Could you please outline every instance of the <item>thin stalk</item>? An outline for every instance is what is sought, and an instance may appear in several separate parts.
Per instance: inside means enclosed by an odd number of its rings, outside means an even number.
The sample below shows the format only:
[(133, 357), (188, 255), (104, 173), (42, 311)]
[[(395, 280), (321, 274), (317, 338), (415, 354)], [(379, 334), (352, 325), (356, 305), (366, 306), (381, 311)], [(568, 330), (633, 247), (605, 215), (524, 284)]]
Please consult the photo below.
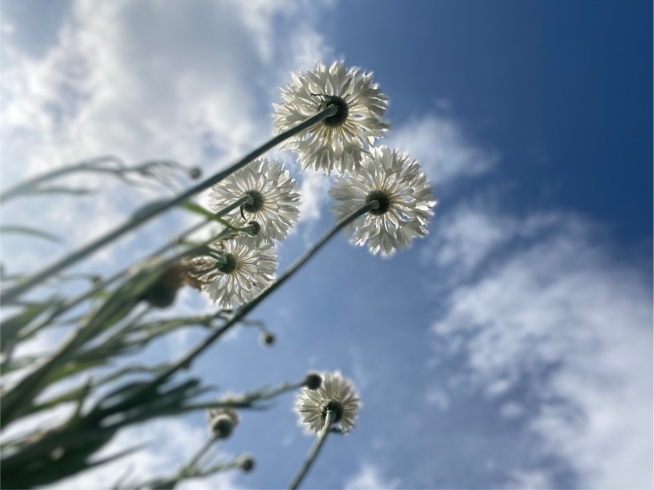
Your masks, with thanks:
[[(260, 303), (282, 285), (325, 245), (328, 241), (342, 229), (370, 210), (379, 208), (379, 202), (375, 200), (368, 203), (340, 221), (317, 242), (312, 248), (308, 250), (290, 266), (288, 270), (277, 279), (269, 288), (264, 291), (255, 299), (239, 308), (225, 325), (218, 329), (150, 384), (151, 385), (158, 385), (167, 379), (182, 368), (188, 368), (195, 359), (217, 339), (230, 329), (234, 325), (242, 319)], [(142, 390), (150, 389), (150, 386), (146, 386)]]
[(199, 450), (195, 454), (191, 459), (184, 467), (181, 471), (181, 475), (185, 475), (188, 473), (193, 471), (196, 465), (217, 439), (218, 438), (214, 436), (207, 440)]
[(94, 252), (153, 218), (181, 203), (196, 194), (216, 184), (260, 156), (280, 143), (331, 116), (337, 112), (337, 106), (331, 105), (305, 121), (273, 138), (250, 153), (227, 169), (218, 173), (171, 199), (146, 209), (122, 225), (79, 250), (63, 258), (4, 292), (0, 297), (0, 303), (5, 304), (12, 303), (19, 297), (53, 275), (85, 258)]
[[(68, 299), (61, 304), (48, 316), (29, 330), (25, 335), (30, 335), (34, 332), (39, 330), (49, 324), (63, 313), (85, 301), (104, 288), (112, 284), (127, 274), (132, 266), (127, 267), (95, 285), (92, 288), (76, 297)], [(223, 209), (215, 213), (215, 216), (220, 218), (235, 209), (246, 203), (251, 202), (252, 196), (246, 195), (236, 201)], [(190, 235), (212, 221), (208, 219), (191, 227), (182, 233), (179, 237), (180, 239)], [(152, 252), (142, 261), (151, 259), (165, 252), (175, 244), (169, 242)]]
[(289, 485), (289, 490), (296, 490), (299, 486), (307, 473), (311, 467), (324, 443), (332, 425), (334, 416), (334, 412), (327, 410), (325, 423), (315, 442), (312, 446), (305, 460), (297, 473)]
[[(0, 421), (0, 428), (3, 428), (14, 420), (13, 413), (24, 403), (25, 398), (31, 397), (34, 393), (38, 391), (43, 380), (54, 367), (61, 364), (74, 354), (74, 350), (89, 340), (89, 332), (84, 328), (79, 328), (62, 344), (52, 356), (42, 360), (34, 370), (8, 391), (3, 393), (2, 414)], [(222, 231), (219, 235), (174, 255), (157, 267), (165, 267), (184, 257), (204, 248), (213, 241), (220, 238), (222, 234), (231, 230), (227, 229)]]
[[(72, 173), (78, 172), (101, 173), (118, 174), (124, 181), (130, 181), (120, 174), (132, 172), (137, 173), (141, 173), (149, 166), (159, 162), (167, 164), (179, 170), (189, 173), (191, 169), (186, 168), (185, 166), (174, 161), (147, 161), (131, 167), (125, 166), (121, 160), (114, 156), (110, 156), (99, 157), (69, 166), (65, 166), (43, 174), (38, 175), (1, 192), (0, 193), (0, 203), (3, 203), (12, 198), (20, 195), (34, 188), (39, 184)], [(112, 162), (118, 164), (118, 168), (104, 167), (93, 165), (103, 162)]]

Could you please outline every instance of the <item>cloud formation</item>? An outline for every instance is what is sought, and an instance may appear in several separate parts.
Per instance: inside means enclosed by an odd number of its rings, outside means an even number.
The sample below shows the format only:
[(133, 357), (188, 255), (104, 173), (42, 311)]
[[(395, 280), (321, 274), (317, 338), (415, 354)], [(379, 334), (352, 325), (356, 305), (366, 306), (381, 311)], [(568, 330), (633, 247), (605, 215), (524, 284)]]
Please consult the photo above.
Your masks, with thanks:
[[(491, 212), (487, 207), (462, 205), (435, 229), (430, 256), (439, 267), (462, 270), (446, 303), (445, 313), (433, 325), (440, 359), (462, 354), (466, 360), (468, 381), (490, 398), (504, 402), (500, 413), (506, 418), (526, 417), (525, 430), (538, 436), (541, 457), (554, 456), (564, 459), (574, 472), (581, 488), (643, 488), (651, 486), (652, 435), (652, 329), (651, 288), (644, 273), (613, 258), (597, 238), (602, 235), (581, 217), (563, 213), (536, 214), (523, 219)], [(540, 482), (546, 486), (557, 480), (541, 470), (525, 469), (514, 474), (516, 481)]]

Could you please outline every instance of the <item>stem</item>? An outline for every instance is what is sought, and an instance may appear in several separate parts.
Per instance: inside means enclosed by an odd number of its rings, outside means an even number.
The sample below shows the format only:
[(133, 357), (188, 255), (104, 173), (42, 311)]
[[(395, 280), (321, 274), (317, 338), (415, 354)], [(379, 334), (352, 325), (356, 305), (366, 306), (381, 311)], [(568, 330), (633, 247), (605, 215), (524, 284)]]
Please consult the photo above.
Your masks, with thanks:
[[(116, 273), (75, 298), (68, 299), (61, 304), (48, 316), (24, 334), (28, 336), (46, 326), (65, 312), (81, 303), (91, 297), (99, 291), (113, 283), (121, 278), (130, 271), (131, 265)], [(223, 209), (215, 213), (215, 217), (222, 217), (243, 204), (252, 201), (251, 196), (246, 195), (236, 201)], [(189, 228), (179, 236), (180, 239), (190, 235), (204, 226), (212, 220), (208, 219)], [(143, 261), (148, 260), (165, 252), (174, 245), (169, 242), (148, 255)]]
[(216, 437), (212, 437), (206, 441), (203, 445), (195, 454), (191, 459), (184, 467), (181, 472), (184, 476), (188, 472), (192, 472), (195, 466), (201, 458), (213, 444), (217, 439)]
[(337, 111), (336, 105), (331, 105), (305, 121), (273, 138), (253, 151), (227, 169), (220, 172), (171, 199), (146, 209), (122, 225), (79, 250), (61, 259), (57, 262), (35, 274), (0, 295), (0, 303), (7, 304), (13, 302), (20, 296), (48, 278), (69, 266), (81, 260), (111, 242), (154, 217), (168, 210), (186, 200), (192, 196), (216, 184), (260, 156), (280, 143), (327, 118), (334, 115)]
[[(24, 403), (24, 399), (30, 397), (41, 388), (41, 383), (54, 367), (62, 364), (72, 356), (77, 348), (83, 345), (97, 333), (87, 328), (89, 323), (76, 330), (57, 350), (52, 356), (41, 361), (31, 372), (8, 391), (3, 392), (0, 419), (0, 429), (15, 420), (14, 413)], [(203, 249), (213, 241), (220, 238), (222, 234), (231, 231), (227, 228), (218, 235), (190, 248), (176, 254), (157, 266), (163, 269), (183, 257)], [(107, 301), (104, 306), (113, 299), (120, 290), (119, 287)], [(156, 384), (156, 381), (146, 386), (145, 389)], [(93, 315), (88, 321), (93, 321)]]
[(149, 389), (150, 386), (160, 384), (180, 369), (190, 367), (193, 360), (212, 344), (217, 339), (226, 332), (235, 324), (243, 318), (261, 302), (285, 282), (296, 272), (336, 234), (342, 229), (370, 210), (379, 208), (379, 201), (373, 200), (360, 208), (339, 222), (316, 243), (312, 248), (307, 251), (290, 266), (288, 270), (275, 281), (271, 286), (250, 302), (240, 307), (226, 324), (216, 331), (182, 358), (150, 384), (141, 390)]
[(331, 427), (334, 413), (328, 410), (326, 414), (326, 419), (323, 427), (316, 440), (310, 450), (303, 464), (289, 485), (289, 490), (295, 490), (298, 488), (306, 474), (312, 465), (324, 443)]

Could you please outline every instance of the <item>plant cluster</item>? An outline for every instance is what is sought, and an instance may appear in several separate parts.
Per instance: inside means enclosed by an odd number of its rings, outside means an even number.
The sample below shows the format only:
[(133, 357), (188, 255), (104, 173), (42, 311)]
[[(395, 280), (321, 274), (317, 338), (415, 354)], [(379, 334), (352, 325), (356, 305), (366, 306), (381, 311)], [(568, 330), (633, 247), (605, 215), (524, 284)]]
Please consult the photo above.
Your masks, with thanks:
[[(216, 441), (229, 438), (240, 422), (239, 410), (265, 406), (267, 400), (290, 390), (299, 390), (295, 406), (301, 426), (318, 437), (289, 487), (297, 489), (329, 433), (348, 433), (354, 426), (360, 401), (353, 384), (338, 372), (309, 373), (301, 381), (245, 394), (228, 394), (207, 402), (208, 385), (197, 377), (182, 375), (202, 353), (238, 324), (257, 326), (262, 332), (262, 343), (269, 346), (276, 340), (263, 324), (247, 319), (250, 312), (294, 274), (339, 231), (345, 229), (354, 245), (367, 246), (371, 253), (389, 257), (426, 233), (435, 203), (428, 181), (417, 162), (395, 150), (375, 144), (390, 127), (383, 117), (388, 102), (371, 75), (337, 61), (329, 66), (318, 63), (313, 71), (292, 74), (292, 82), (281, 90), (281, 103), (273, 105), (276, 136), (227, 169), (217, 173), (169, 199), (159, 200), (139, 210), (120, 226), (34, 274), (2, 277), (1, 301), (5, 311), (1, 332), (2, 406), (0, 412), (3, 431), (1, 473), (4, 488), (25, 488), (52, 483), (124, 456), (139, 447), (98, 460), (97, 453), (122, 429), (157, 418), (205, 409), (209, 428), (207, 442), (177, 471), (149, 481), (119, 481), (116, 486), (128, 488), (172, 488), (185, 479), (202, 477), (231, 468), (254, 469), (254, 458), (246, 454), (223, 462), (212, 453)], [(204, 219), (138, 262), (108, 277), (92, 277), (87, 289), (76, 295), (65, 294), (66, 270), (127, 233), (176, 206), (201, 215)], [(330, 194), (337, 224), (278, 277), (275, 244), (284, 239), (298, 220), (300, 196), (297, 183), (281, 163), (262, 156), (280, 142), (295, 152), (302, 167), (336, 175)], [(73, 172), (107, 172), (135, 185), (154, 180), (169, 185), (179, 170), (198, 180), (200, 172), (174, 162), (148, 162), (130, 168), (116, 158), (102, 158), (57, 170), (11, 188), (0, 195), (2, 202), (22, 196), (56, 192), (81, 193), (49, 184), (54, 179)], [(155, 340), (187, 326), (200, 326), (207, 334), (178, 360), (153, 365), (117, 363), (137, 354)], [(179, 290), (186, 285), (198, 289), (216, 303), (218, 309), (211, 314), (166, 317), (159, 310), (173, 306)], [(72, 325), (71, 334), (49, 353), (38, 357), (21, 354), (21, 347), (46, 329)], [(36, 427), (35, 418), (63, 409), (64, 416), (46, 426)], [(210, 188), (210, 210), (191, 202), (192, 196)], [(2, 231), (47, 236), (43, 231), (6, 225)], [(208, 240), (193, 239), (198, 230), (210, 224), (214, 227)], [(45, 292), (44, 284), (55, 284), (55, 294)]]

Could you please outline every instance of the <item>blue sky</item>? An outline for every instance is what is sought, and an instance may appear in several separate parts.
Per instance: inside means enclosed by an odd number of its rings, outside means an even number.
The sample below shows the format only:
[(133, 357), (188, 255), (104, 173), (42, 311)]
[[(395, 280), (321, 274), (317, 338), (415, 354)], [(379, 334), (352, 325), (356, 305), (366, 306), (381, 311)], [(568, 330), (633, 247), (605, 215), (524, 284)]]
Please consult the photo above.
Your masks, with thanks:
[[(386, 261), (337, 237), (301, 273), (253, 314), (278, 335), (275, 347), (261, 349), (255, 330), (244, 328), (203, 356), (194, 370), (225, 390), (240, 391), (300, 378), (308, 369), (339, 370), (355, 382), (364, 401), (356, 429), (347, 437), (331, 437), (304, 485), (310, 488), (651, 488), (652, 484), (652, 6), (647, 1), (438, 1), (215, 2), (196, 0), (178, 3), (29, 1), (3, 3), (2, 187), (23, 176), (87, 157), (111, 153), (130, 161), (163, 157), (201, 166), (207, 174), (224, 166), (272, 134), (271, 107), (291, 72), (338, 59), (372, 72), (391, 101), (388, 116), (393, 125), (383, 143), (407, 151), (421, 162), (439, 200), (429, 236)], [(256, 472), (221, 476), (205, 485), (252, 488), (280, 488), (287, 484), (312, 442), (297, 426), (290, 394), (269, 411), (248, 413), (224, 448), (226, 455), (248, 450), (258, 458)], [(104, 191), (80, 201), (41, 202), (4, 209), (3, 222), (31, 220), (67, 237), (67, 247), (83, 243), (113, 226), (138, 203), (153, 197), (107, 182), (95, 182)], [(123, 434), (116, 446), (154, 437), (156, 444), (130, 461), (139, 476), (170, 468), (202, 442), (205, 420), (200, 414)], [(303, 212), (295, 233), (279, 247), (282, 269), (331, 224), (328, 178), (299, 171), (291, 153), (276, 151), (302, 182)], [(183, 226), (187, 216), (173, 214), (79, 268), (113, 271), (126, 256), (140, 257)], [(4, 254), (17, 270), (48, 262), (65, 249), (4, 239)], [(156, 347), (147, 356), (178, 355), (201, 334), (190, 331)], [(65, 488), (110, 484), (117, 469), (65, 483)], [(178, 307), (186, 311), (213, 308), (205, 299), (185, 290)]]

